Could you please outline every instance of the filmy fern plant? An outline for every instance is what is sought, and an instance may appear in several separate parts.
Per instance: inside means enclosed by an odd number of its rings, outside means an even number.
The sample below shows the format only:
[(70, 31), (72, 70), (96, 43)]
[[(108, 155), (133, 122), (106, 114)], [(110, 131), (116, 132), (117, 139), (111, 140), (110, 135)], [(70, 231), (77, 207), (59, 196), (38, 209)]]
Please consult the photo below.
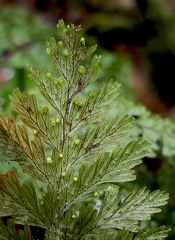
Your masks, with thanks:
[[(37, 101), (36, 96), (16, 89), (10, 97), (12, 108), (18, 113), (19, 117), (16, 121), (14, 116), (0, 117), (0, 141), (1, 153), (4, 159), (18, 162), (24, 172), (31, 176), (31, 180), (22, 183), (17, 172), (9, 171), (0, 177), (0, 215), (2, 219), (0, 223), (0, 240), (17, 239), (21, 240), (36, 239), (32, 232), (32, 227), (38, 227), (44, 231), (44, 238), (36, 238), (40, 239), (52, 240), (61, 239), (72, 240), (99, 239), (103, 240), (110, 239), (134, 240), (145, 239), (165, 239), (169, 231), (169, 227), (163, 226), (152, 229), (140, 227), (140, 221), (150, 220), (151, 214), (161, 211), (159, 207), (167, 203), (168, 194), (158, 190), (151, 192), (144, 187), (137, 191), (132, 191), (128, 196), (124, 196), (121, 192), (123, 182), (133, 181), (136, 177), (133, 168), (140, 163), (142, 158), (147, 154), (149, 143), (141, 138), (130, 141), (127, 137), (133, 124), (133, 118), (127, 115), (122, 116), (118, 115), (113, 120), (105, 117), (110, 107), (116, 105), (119, 85), (116, 81), (110, 81), (102, 84), (98, 91), (90, 90), (86, 91), (86, 87), (98, 78), (100, 71), (100, 56), (93, 55), (92, 59), (88, 58), (95, 50), (97, 46), (87, 47), (84, 39), (81, 35), (81, 27), (73, 24), (66, 26), (61, 19), (56, 25), (61, 39), (57, 42), (53, 37), (47, 44), (47, 53), (57, 71), (57, 75), (48, 70), (44, 72), (30, 68), (30, 76), (38, 86), (48, 105), (43, 107), (42, 103)], [(37, 178), (43, 185), (43, 193), (39, 194), (33, 182)], [(7, 222), (3, 221), (4, 217), (8, 217)]]

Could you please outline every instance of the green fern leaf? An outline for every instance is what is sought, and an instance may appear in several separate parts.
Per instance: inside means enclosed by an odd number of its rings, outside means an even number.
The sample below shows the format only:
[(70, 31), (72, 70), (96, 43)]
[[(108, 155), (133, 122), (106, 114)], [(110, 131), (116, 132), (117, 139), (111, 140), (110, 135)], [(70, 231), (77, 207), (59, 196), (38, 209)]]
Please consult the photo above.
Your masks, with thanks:
[(115, 148), (111, 154), (109, 153), (101, 152), (96, 159), (92, 162), (84, 162), (78, 169), (73, 166), (69, 166), (68, 172), (65, 172), (65, 176), (63, 180), (64, 184), (68, 189), (65, 193), (67, 196), (67, 201), (70, 201), (70, 204), (81, 201), (86, 201), (92, 198), (94, 192), (98, 191), (104, 188), (104, 184), (109, 186), (112, 183), (124, 182), (131, 181), (135, 178), (134, 171), (132, 168), (141, 163), (140, 157), (145, 155), (147, 151), (144, 147), (147, 148), (148, 143), (140, 139), (129, 143), (124, 149), (118, 146)]
[(147, 228), (143, 229), (140, 233), (138, 233), (134, 239), (135, 240), (139, 240), (143, 239), (148, 240), (162, 240), (166, 238), (167, 238), (168, 234), (168, 233), (171, 229), (169, 227), (165, 226), (160, 226), (162, 227), (158, 227), (154, 229), (151, 229)]
[(24, 230), (19, 229), (18, 231), (16, 228), (16, 227), (15, 223), (13, 219), (9, 219), (7, 222), (7, 225), (4, 225), (2, 219), (0, 219), (0, 231), (1, 235), (0, 236), (0, 240), (17, 240), (25, 240), (23, 239), (30, 240), (34, 240), (34, 239), (31, 234), (30, 227), (26, 225), (24, 226)]
[(43, 223), (45, 223), (46, 226), (50, 227), (55, 224), (58, 220), (60, 216), (59, 215), (59, 210), (61, 203), (60, 204), (60, 199), (55, 191), (53, 187), (48, 186), (47, 191), (48, 192), (43, 193), (42, 199), (40, 201), (40, 209), (38, 212), (39, 215)]
[[(130, 231), (134, 232), (138, 231), (138, 220), (149, 220), (151, 216), (151, 214), (159, 212), (161, 210), (157, 207), (164, 205), (167, 201), (169, 196), (165, 193), (158, 190), (150, 193), (149, 191), (144, 188), (135, 193), (135, 191), (131, 192), (128, 196), (122, 203), (118, 205), (118, 210), (115, 205), (115, 200), (117, 197), (117, 195), (115, 199), (114, 197), (112, 192), (116, 192), (115, 188), (109, 188), (106, 197), (104, 204), (102, 201), (102, 211), (99, 212), (100, 216), (102, 216), (105, 211), (107, 215), (102, 217), (101, 220), (105, 222), (99, 222), (100, 226), (103, 228), (114, 227), (120, 229), (124, 227)], [(109, 205), (109, 210), (107, 204), (108, 200), (111, 205)], [(114, 208), (110, 208), (110, 206), (115, 206), (115, 211)]]
[(76, 225), (78, 229), (75, 230), (78, 235), (79, 238), (85, 235), (93, 229), (94, 229), (96, 221), (97, 210), (95, 210), (91, 204), (86, 205), (88, 206), (82, 206), (82, 208), (80, 208), (79, 215), (77, 219)]
[(98, 121), (102, 121), (101, 117), (102, 119), (103, 117), (105, 112), (110, 109), (111, 103), (112, 100), (114, 105), (118, 104), (117, 103), (118, 91), (120, 85), (115, 81), (111, 80), (106, 84), (102, 84), (100, 88), (97, 92), (94, 92), (90, 90), (87, 95), (85, 101), (82, 101), (80, 97), (74, 100), (70, 110), (69, 119), (70, 122), (72, 122), (71, 130), (78, 129), (79, 127), (86, 126), (93, 123)]
[[(18, 146), (18, 144), (13, 141), (10, 136), (8, 132), (9, 131), (6, 131), (4, 127), (0, 123), (0, 143), (1, 153), (3, 156), (3, 160), (12, 160), (16, 161), (25, 162), (27, 157), (23, 150)], [(1, 123), (3, 121), (1, 115), (0, 118)]]
[(24, 183), (21, 187), (17, 173), (11, 171), (7, 174), (3, 176), (1, 176), (0, 181), (0, 190), (1, 188), (0, 198), (5, 200), (2, 204), (0, 213), (9, 215), (9, 213), (17, 219), (17, 222), (21, 224), (25, 224), (26, 220), (29, 223), (34, 223), (39, 226), (39, 225), (43, 225), (43, 224), (38, 214), (39, 210), (39, 206), (37, 197), (35, 189), (32, 183), (28, 182)]
[(8, 133), (8, 138), (9, 138), (14, 142), (13, 145), (18, 145), (17, 149), (19, 152), (19, 147), (26, 155), (27, 156), (31, 157), (32, 155), (29, 142), (28, 133), (27, 127), (25, 125), (21, 125), (21, 126), (16, 124), (15, 121), (14, 117), (12, 115), (5, 119), (1, 116), (0, 117), (0, 128), (2, 129), (1, 132), (5, 132), (7, 136)]
[(112, 229), (112, 230), (103, 229), (99, 231), (98, 235), (93, 236), (88, 239), (95, 240), (95, 239), (104, 240), (109, 239), (112, 240), (133, 240), (133, 233), (131, 233), (125, 229), (123, 229), (120, 231)]

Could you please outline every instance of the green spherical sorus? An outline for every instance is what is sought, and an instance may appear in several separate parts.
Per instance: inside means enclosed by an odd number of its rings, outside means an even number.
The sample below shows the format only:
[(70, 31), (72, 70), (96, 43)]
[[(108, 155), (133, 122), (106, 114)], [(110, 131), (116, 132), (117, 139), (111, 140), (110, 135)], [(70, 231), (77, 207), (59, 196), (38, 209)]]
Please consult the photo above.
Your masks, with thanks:
[(70, 54), (69, 50), (68, 49), (64, 49), (63, 51), (63, 55), (64, 57), (68, 57)]
[(46, 51), (49, 56), (51, 52), (50, 48), (46, 48)]
[(46, 73), (46, 77), (51, 78), (52, 76), (52, 75), (51, 71), (47, 71)]
[(76, 107), (77, 106), (79, 105), (79, 101), (78, 100), (74, 100), (73, 103)]
[(34, 130), (33, 133), (35, 135), (39, 132), (36, 130)]
[(58, 125), (61, 121), (61, 120), (62, 119), (58, 118), (56, 119), (55, 119), (51, 121), (51, 125), (54, 126)]
[(44, 113), (47, 113), (49, 110), (49, 108), (45, 106), (43, 109)]
[(51, 123), (52, 126), (56, 126), (56, 121), (54, 120), (52, 120)]
[(81, 43), (84, 47), (85, 45), (85, 38), (83, 36), (80, 40)]
[(60, 41), (58, 43), (58, 48), (63, 48), (63, 43), (64, 42)]
[(53, 162), (51, 158), (49, 157), (46, 159), (47, 163), (52, 163)]
[(77, 182), (78, 180), (77, 176), (76, 178), (75, 176), (73, 179), (74, 182)]
[(79, 66), (78, 69), (78, 71), (80, 75), (84, 75), (85, 74), (85, 70), (84, 66)]
[(65, 81), (66, 80), (62, 77), (58, 77), (60, 78), (55, 78), (54, 80), (54, 84), (57, 86), (63, 85), (63, 84)]
[(80, 139), (76, 139), (74, 142), (75, 145), (79, 145), (80, 143)]
[(94, 194), (94, 197), (98, 197), (99, 196), (98, 192), (94, 192), (93, 196)]
[(88, 93), (89, 98), (94, 98), (96, 95), (97, 94), (93, 91), (91, 89)]
[(59, 118), (58, 118), (55, 120), (57, 124), (61, 123), (61, 119)]
[(39, 109), (39, 113), (42, 115), (46, 114), (49, 110), (48, 107), (45, 106), (45, 107)]
[(39, 114), (41, 114), (42, 116), (43, 112), (43, 108), (42, 108), (38, 110)]
[(74, 105), (80, 108), (84, 106), (84, 102), (83, 101), (75, 100), (73, 102)]
[(78, 107), (82, 108), (84, 106), (84, 102), (82, 101), (80, 101)]
[(66, 175), (66, 173), (64, 172), (60, 175), (63, 177), (67, 176)]

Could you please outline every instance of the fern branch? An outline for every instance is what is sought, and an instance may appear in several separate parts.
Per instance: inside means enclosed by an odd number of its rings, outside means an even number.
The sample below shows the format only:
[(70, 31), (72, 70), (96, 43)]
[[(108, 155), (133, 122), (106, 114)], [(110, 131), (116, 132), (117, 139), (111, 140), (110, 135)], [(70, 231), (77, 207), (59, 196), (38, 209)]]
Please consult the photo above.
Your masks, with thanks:
[(17, 230), (16, 231), (16, 226), (14, 220), (10, 219), (9, 221), (8, 219), (7, 225), (4, 225), (1, 219), (0, 220), (0, 231), (1, 235), (0, 236), (0, 240), (10, 240), (8, 239), (14, 240), (16, 239), (21, 240), (25, 240), (23, 239), (30, 240), (34, 240), (34, 239), (31, 234), (30, 227), (27, 225), (24, 226), (24, 230), (21, 229)]
[[(160, 212), (160, 206), (166, 204), (169, 197), (167, 193), (162, 192), (159, 190), (150, 193), (150, 191), (145, 188), (140, 189), (138, 192), (134, 191), (130, 193), (126, 199), (120, 204), (118, 205), (118, 209), (116, 209), (115, 202), (116, 196), (115, 198), (113, 193), (118, 194), (115, 189), (110, 187), (106, 193), (105, 199), (102, 203), (102, 211), (99, 212), (100, 216), (100, 220), (97, 225), (103, 228), (112, 228), (114, 227), (120, 229), (124, 227), (129, 230), (134, 232), (138, 230), (138, 220), (150, 220), (151, 214), (155, 213)], [(114, 210), (114, 205), (115, 207), (116, 210)], [(109, 205), (106, 204), (109, 202)]]
[(9, 209), (7, 208), (13, 209), (12, 212), (13, 212), (12, 216), (20, 217), (20, 223), (25, 224), (25, 219), (27, 216), (27, 221), (32, 223), (33, 221), (39, 226), (43, 226), (44, 224), (41, 220), (39, 214), (38, 216), (38, 211), (39, 207), (37, 197), (35, 190), (35, 189), (32, 183), (25, 183), (22, 187), (21, 185), (18, 178), (17, 173), (13, 172), (8, 172), (5, 176), (1, 176), (0, 179), (0, 185), (1, 191), (0, 196), (2, 200), (7, 199), (4, 203), (2, 207), (3, 211), (6, 212), (6, 208)]
[[(11, 105), (19, 114), (20, 119), (28, 126), (33, 129), (34, 129), (40, 133), (44, 139), (47, 144), (56, 149), (59, 151), (58, 146), (59, 144), (60, 128), (53, 129), (53, 122), (49, 121), (48, 108), (39, 109), (37, 105), (36, 98), (32, 95), (30, 95), (26, 93), (21, 93), (19, 89), (17, 89), (13, 91), (13, 95), (10, 96), (11, 100)], [(60, 123), (59, 117), (58, 120), (55, 124), (56, 125)]]
[[(65, 176), (63, 180), (65, 189), (68, 188), (66, 193), (67, 197), (65, 196), (67, 203), (65, 207), (68, 207), (76, 202), (83, 201), (89, 201), (92, 197), (94, 193), (99, 191), (104, 188), (104, 184), (110, 185), (112, 183), (124, 182), (131, 181), (135, 179), (133, 167), (141, 163), (140, 157), (145, 155), (147, 151), (144, 150), (144, 147), (147, 148), (147, 142), (139, 139), (130, 143), (124, 148), (117, 146), (117, 148), (113, 150), (112, 154), (107, 153), (103, 153), (99, 154), (97, 158), (94, 162), (88, 163), (83, 163), (78, 169), (70, 167), (66, 173), (65, 171)], [(76, 181), (73, 180), (76, 176)], [(66, 184), (69, 182), (69, 185)]]

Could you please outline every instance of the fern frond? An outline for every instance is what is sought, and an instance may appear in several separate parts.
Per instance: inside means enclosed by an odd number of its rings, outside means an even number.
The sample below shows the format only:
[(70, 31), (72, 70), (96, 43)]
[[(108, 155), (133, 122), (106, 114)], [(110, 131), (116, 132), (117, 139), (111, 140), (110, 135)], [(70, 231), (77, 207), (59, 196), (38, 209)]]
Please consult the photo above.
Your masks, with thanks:
[[(11, 116), (5, 119), (1, 116), (0, 117), (0, 122), (1, 132), (3, 132), (4, 133), (6, 138), (11, 145), (7, 148), (7, 150), (2, 150), (2, 153), (5, 152), (5, 154), (10, 146), (15, 146), (17, 151), (18, 152), (22, 154), (23, 158), (25, 157), (25, 163), (21, 163), (22, 167), (24, 171), (29, 173), (31, 176), (35, 176), (38, 179), (45, 182), (46, 180), (50, 182), (48, 179), (47, 174), (51, 174), (50, 170), (49, 169), (50, 165), (47, 160), (47, 157), (45, 153), (45, 146), (44, 142), (42, 138), (36, 135), (34, 136), (34, 140), (30, 140), (28, 135), (28, 131), (25, 125), (17, 125), (13, 116)], [(53, 158), (55, 165), (52, 164), (52, 169), (53, 167), (55, 168), (60, 163), (54, 158)], [(16, 161), (19, 159), (21, 160), (21, 155), (19, 155), (16, 159), (12, 159)], [(13, 158), (16, 154), (15, 151), (13, 155)], [(32, 165), (33, 168), (32, 171), (30, 170)]]
[(88, 239), (90, 239), (94, 240), (98, 238), (100, 240), (104, 240), (108, 239), (113, 240), (133, 240), (133, 236), (134, 234), (129, 232), (129, 231), (123, 228), (123, 229), (119, 231), (114, 229), (110, 230), (110, 231), (106, 229), (100, 229), (98, 234), (93, 237), (93, 236)]
[[(43, 228), (45, 235), (45, 240), (54, 239), (66, 240), (113, 239), (129, 240), (148, 239), (164, 239), (169, 229), (164, 227), (153, 230), (146, 229), (140, 230), (139, 221), (149, 220), (152, 214), (159, 212), (161, 206), (167, 203), (169, 195), (159, 190), (151, 192), (145, 188), (130, 193), (126, 198), (120, 195), (118, 183), (132, 181), (136, 178), (134, 168), (141, 163), (142, 158), (147, 155), (149, 143), (145, 140), (140, 138), (131, 140), (128, 132), (133, 126), (133, 118), (125, 113), (110, 119), (105, 116), (108, 110), (117, 103), (119, 84), (112, 80), (104, 84), (95, 92), (91, 90), (87, 93), (83, 89), (98, 78), (101, 66), (100, 57), (93, 56), (91, 61), (85, 62), (86, 58), (95, 51), (96, 46), (89, 47), (85, 46), (85, 39), (80, 35), (82, 27), (71, 24), (66, 27), (61, 19), (57, 26), (61, 41), (57, 42), (53, 37), (47, 44), (47, 53), (58, 72), (56, 76), (49, 70), (45, 71), (30, 69), (30, 76), (38, 86), (49, 106), (41, 107), (34, 94), (23, 93), (18, 89), (14, 90), (10, 98), (12, 107), (17, 113), (22, 123), (16, 123), (14, 116), (4, 118), (0, 115), (0, 143), (1, 151), (7, 161), (12, 160), (17, 161), (24, 172), (29, 174), (34, 180), (39, 179), (44, 191), (40, 195), (31, 180), (21, 183), (18, 174), (12, 171), (0, 176), (0, 217), (11, 216), (13, 220), (8, 222), (7, 227), (0, 221), (0, 239), (20, 239), (33, 240), (28, 225)], [(15, 224), (20, 224), (24, 226), (24, 230), (15, 231)]]
[(25, 224), (26, 220), (29, 224), (34, 224), (34, 223), (39, 226), (43, 226), (44, 225), (38, 214), (39, 210), (39, 206), (38, 199), (34, 185), (30, 182), (26, 182), (21, 186), (17, 173), (11, 171), (7, 173), (7, 174), (0, 177), (0, 187), (1, 191), (0, 194), (0, 198), (4, 201), (1, 207), (1, 209), (0, 213), (4, 216), (4, 212), (5, 214), (7, 208), (7, 213), (8, 215), (11, 210), (11, 216), (18, 220), (19, 223)]
[(16, 227), (15, 223), (13, 219), (9, 219), (7, 222), (7, 225), (4, 225), (2, 219), (0, 219), (0, 231), (1, 235), (0, 236), (0, 240), (10, 240), (8, 239), (14, 240), (18, 239), (19, 240), (23, 240), (25, 239), (30, 240), (34, 240), (33, 236), (32, 238), (30, 227), (27, 225), (24, 226), (24, 230), (21, 229), (17, 230)]
[[(167, 193), (162, 192), (159, 190), (150, 193), (146, 188), (141, 188), (138, 192), (134, 191), (130, 193), (126, 199), (119, 205), (117, 210), (115, 204), (115, 199), (114, 192), (116, 195), (116, 189), (111, 187), (107, 190), (104, 202), (102, 200), (102, 208), (103, 210), (99, 212), (100, 214), (100, 219), (99, 223), (100, 227), (105, 228), (114, 228), (121, 229), (124, 227), (132, 232), (138, 232), (138, 220), (149, 220), (154, 212), (155, 213), (160, 212), (160, 206), (166, 204), (169, 197)], [(109, 210), (107, 204), (109, 200)]]
[(15, 89), (10, 97), (11, 99), (11, 105), (14, 109), (15, 111), (19, 113), (19, 117), (23, 122), (25, 125), (35, 130), (36, 133), (39, 132), (43, 138), (45, 142), (51, 146), (51, 147), (55, 148), (59, 151), (58, 147), (60, 143), (59, 138), (62, 132), (61, 127), (60, 129), (59, 124), (61, 121), (58, 116), (54, 122), (50, 119), (48, 110), (49, 111), (48, 107), (39, 108), (37, 103), (36, 98), (34, 95), (30, 95), (27, 93), (22, 93), (19, 89)]
[(90, 236), (90, 233), (88, 238), (88, 236), (83, 239), (90, 240), (96, 240), (94, 239), (104, 240), (108, 239), (115, 240), (161, 240), (166, 239), (167, 236), (170, 229), (168, 227), (162, 226), (163, 227), (158, 227), (153, 230), (146, 228), (140, 231), (140, 233), (136, 234), (134, 234), (130, 232), (124, 228), (122, 230), (118, 230), (114, 229), (109, 231), (110, 230), (104, 229), (100, 229), (98, 233)]
[(142, 231), (135, 236), (137, 237), (134, 237), (134, 240), (138, 240), (142, 239), (149, 240), (162, 240), (167, 238), (168, 236), (168, 232), (171, 230), (170, 227), (164, 226), (160, 226), (162, 227), (158, 227), (154, 229), (144, 228), (146, 229), (140, 230)]
[[(135, 141), (131, 142), (124, 148), (117, 146), (111, 154), (103, 152), (99, 153), (98, 157), (93, 160), (95, 161), (89, 162), (84, 162), (79, 168), (70, 165), (67, 172), (65, 170), (65, 176), (63, 180), (64, 185), (67, 190), (65, 194), (66, 194), (68, 203), (66, 205), (72, 204), (78, 201), (87, 201), (92, 198), (94, 192), (98, 191), (104, 188), (103, 184), (108, 185), (108, 187), (111, 183), (115, 183), (131, 181), (135, 179), (134, 171), (132, 168), (141, 163), (140, 157), (144, 157), (147, 151), (146, 149), (148, 145), (147, 141), (144, 141), (140, 139)], [(73, 181), (75, 177), (78, 181)]]
[(67, 156), (69, 164), (73, 165), (83, 161), (86, 159), (90, 160), (89, 159), (93, 156), (92, 155), (96, 154), (101, 151), (107, 151), (111, 152), (116, 145), (118, 144), (119, 139), (121, 145), (123, 137), (126, 141), (125, 137), (129, 134), (127, 130), (132, 126), (133, 119), (126, 115), (121, 118), (117, 118), (114, 120), (103, 121), (98, 124), (95, 125), (87, 128), (82, 136), (78, 141), (76, 145), (77, 137), (76, 133), (70, 133), (68, 134), (65, 142), (66, 146), (69, 150), (69, 151), (66, 156)]
[(60, 203), (61, 198), (57, 196), (59, 195), (54, 191), (54, 188), (48, 185), (47, 190), (47, 192), (43, 193), (42, 199), (40, 201), (40, 208), (38, 212), (39, 215), (43, 223), (45, 223), (46, 226), (50, 227), (54, 225), (58, 222), (58, 220), (60, 217), (59, 213), (61, 202)]
[(70, 112), (68, 118), (70, 123), (71, 122), (72, 124), (70, 130), (71, 131), (80, 127), (89, 125), (95, 122), (101, 121), (101, 117), (102, 119), (104, 117), (104, 113), (109, 110), (111, 105), (111, 101), (112, 101), (114, 106), (117, 104), (118, 90), (120, 86), (116, 81), (110, 80), (107, 84), (103, 84), (99, 87), (101, 88), (96, 92), (90, 90), (87, 95), (85, 101), (82, 101), (80, 97), (75, 98), (71, 107)]
[(75, 227), (76, 226), (77, 226), (75, 230), (76, 235), (74, 236), (78, 235), (79, 239), (80, 238), (90, 232), (94, 228), (96, 224), (96, 220), (97, 210), (93, 208), (93, 205), (89, 204), (87, 206), (83, 206), (80, 208), (79, 215), (77, 219)]
[[(32, 158), (32, 152), (30, 146), (30, 142), (29, 140), (27, 127), (24, 125), (17, 125), (13, 116), (12, 115), (4, 119), (1, 115), (0, 118), (0, 124), (1, 132), (3, 132), (8, 138), (10, 143), (12, 143), (12, 147), (14, 145), (16, 146), (17, 144), (17, 151), (22, 152), (23, 152), (23, 157), (25, 153), (25, 155), (30, 158)], [(19, 150), (20, 149), (22, 150)]]
[[(0, 124), (0, 145), (1, 153), (3, 157), (3, 160), (11, 160), (19, 162), (19, 161), (25, 163), (27, 156), (24, 152), (19, 146), (19, 145), (12, 140), (7, 130)], [(0, 115), (1, 122), (3, 121), (3, 122), (5, 121), (1, 119), (3, 118)]]

